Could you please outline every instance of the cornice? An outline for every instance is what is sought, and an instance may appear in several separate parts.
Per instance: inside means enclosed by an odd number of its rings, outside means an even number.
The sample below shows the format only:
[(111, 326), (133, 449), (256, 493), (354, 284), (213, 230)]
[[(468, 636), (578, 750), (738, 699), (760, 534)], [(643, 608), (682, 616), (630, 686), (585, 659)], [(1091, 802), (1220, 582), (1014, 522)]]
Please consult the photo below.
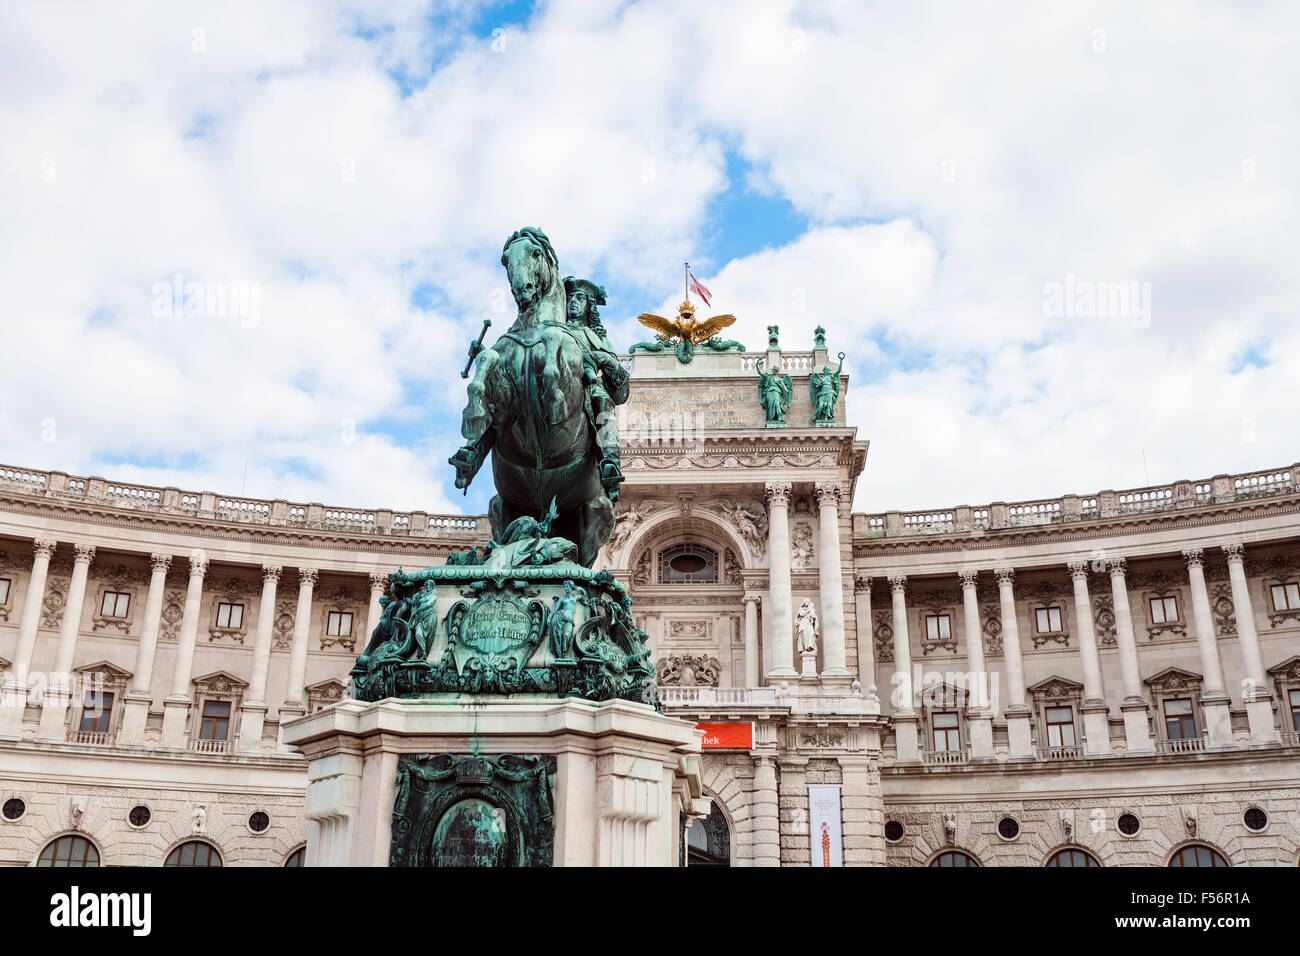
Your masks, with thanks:
[[(1257, 499), (1206, 506), (1193, 510), (1118, 515), (1112, 518), (1037, 526), (991, 529), (978, 533), (951, 533), (939, 535), (860, 538), (853, 541), (853, 558), (887, 554), (929, 554), (997, 549), (1055, 541), (1082, 541), (1115, 536), (1133, 535), (1177, 528), (1207, 527), (1239, 520), (1244, 516), (1288, 515), (1300, 513), (1300, 497), (1292, 497), (1281, 503)], [(1208, 514), (1203, 508), (1215, 508)]]

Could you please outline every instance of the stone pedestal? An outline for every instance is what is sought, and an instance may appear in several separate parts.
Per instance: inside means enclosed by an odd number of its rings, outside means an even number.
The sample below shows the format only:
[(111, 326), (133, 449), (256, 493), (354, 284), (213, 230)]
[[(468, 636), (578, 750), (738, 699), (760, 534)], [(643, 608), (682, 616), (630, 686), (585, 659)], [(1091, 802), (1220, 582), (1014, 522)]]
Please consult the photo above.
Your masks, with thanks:
[(1280, 747), (1280, 737), (1274, 722), (1271, 695), (1264, 692), (1258, 692), (1252, 697), (1248, 698), (1245, 702), (1250, 733), (1250, 748)]
[(119, 746), (143, 746), (148, 714), (152, 701), (151, 694), (131, 691), (124, 696), (124, 704), (122, 722), (117, 739)]
[(1106, 757), (1113, 756), (1114, 752), (1110, 742), (1109, 727), (1109, 707), (1103, 702), (1097, 701), (1085, 703), (1081, 709), (1084, 723), (1085, 747), (1086, 755), (1092, 757)]
[(241, 719), (236, 750), (239, 754), (260, 755), (262, 751), (262, 739), (266, 716), (269, 709), (265, 703), (254, 701), (241, 704)]
[(817, 663), (817, 656), (815, 651), (810, 652), (803, 652), (801, 655), (801, 672), (800, 677), (801, 681), (816, 681), (818, 676), (816, 667)]
[[(514, 777), (529, 777), (544, 827), (553, 826), (553, 864), (567, 866), (677, 866), (682, 848), (680, 818), (708, 812), (700, 781), (700, 733), (687, 721), (661, 716), (648, 705), (619, 700), (596, 703), (582, 699), (530, 696), (434, 694), (421, 699), (389, 699), (373, 703), (348, 700), (283, 725), (282, 738), (308, 759), (308, 866), (381, 866), (430, 855), (430, 844), (458, 804), (474, 800), (504, 821), (505, 843), (516, 839), (513, 810), (493, 805), (491, 778), (497, 767), (522, 768)], [(399, 771), (454, 787), (464, 775), (467, 796), (413, 805), (410, 790), (398, 785)], [(395, 815), (404, 836), (393, 842)], [(422, 760), (414, 755), (450, 755)]]
[(896, 751), (896, 762), (901, 763), (914, 763), (920, 760), (918, 733), (918, 717), (913, 713), (898, 713), (893, 715)]
[(992, 713), (982, 710), (970, 710), (967, 714), (967, 723), (969, 735), (971, 758), (975, 761), (990, 761), (994, 760), (992, 733)]
[(1208, 738), (1207, 745), (1210, 750), (1237, 750), (1231, 726), (1230, 709), (1230, 700), (1225, 694), (1218, 695), (1206, 695), (1201, 698), (1202, 711)]
[(162, 733), (159, 749), (182, 750), (186, 748), (186, 733), (189, 710), (191, 703), (190, 698), (180, 695), (171, 695), (163, 700), (164, 714)]
[(5, 739), (18, 740), (22, 738), (23, 720), (26, 706), (27, 692), (25, 683), (7, 674), (0, 678), (0, 738)]
[(1149, 755), (1154, 753), (1154, 745), (1151, 735), (1147, 704), (1143, 701), (1126, 700), (1121, 706), (1125, 726), (1126, 746), (1126, 755)]
[(58, 689), (47, 689), (44, 695), (36, 740), (43, 741), (64, 742), (67, 735), (67, 727), (68, 711), (72, 697), (70, 691)]
[(1008, 760), (1034, 760), (1034, 753), (1032, 735), (1030, 723), (1030, 711), (1026, 708), (1016, 708), (1008, 707), (1005, 712), (1005, 716), (1007, 724), (1009, 749)]

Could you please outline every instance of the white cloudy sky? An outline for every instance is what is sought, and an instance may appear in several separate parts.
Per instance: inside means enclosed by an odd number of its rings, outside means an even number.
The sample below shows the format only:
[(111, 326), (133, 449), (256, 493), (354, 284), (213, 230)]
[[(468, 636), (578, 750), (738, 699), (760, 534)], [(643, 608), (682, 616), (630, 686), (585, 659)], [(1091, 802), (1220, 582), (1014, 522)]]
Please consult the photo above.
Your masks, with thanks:
[[(819, 322), (850, 358), (850, 419), (873, 447), (854, 505), (863, 512), (1046, 496), (1287, 465), (1300, 458), (1297, 298), (1300, 14), (1294, 4), (910, 4), (713, 2), (392, 3), (382, 15), (359, 3), (8, 4), (0, 41), (0, 174), (4, 347), (0, 352), (0, 462), (145, 482), (351, 506), (481, 510), (486, 494), (456, 495), (445, 458), (457, 445), (464, 345), (504, 295), (499, 245), (520, 224), (541, 224), (553, 238), (565, 271), (602, 279), (612, 292), (605, 314), (621, 347), (641, 337), (628, 317), (675, 303), (686, 258), (753, 348), (777, 322), (787, 347), (804, 347)], [(188, 281), (257, 283), (258, 321), (156, 316), (154, 285), (180, 273)], [(1065, 279), (1150, 283), (1150, 320), (1048, 315), (1043, 286)]]

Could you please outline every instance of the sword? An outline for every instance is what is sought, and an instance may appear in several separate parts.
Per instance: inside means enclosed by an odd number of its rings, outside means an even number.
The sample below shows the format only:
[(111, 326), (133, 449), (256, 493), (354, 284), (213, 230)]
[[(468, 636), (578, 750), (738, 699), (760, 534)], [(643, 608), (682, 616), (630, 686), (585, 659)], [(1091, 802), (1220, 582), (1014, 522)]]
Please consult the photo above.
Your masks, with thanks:
[(460, 375), (463, 379), (468, 377), (471, 368), (477, 356), (484, 348), (483, 343), (484, 338), (488, 329), (491, 325), (491, 319), (485, 319), (482, 330), (477, 340), (471, 343), (468, 350), (469, 357), (465, 368)]

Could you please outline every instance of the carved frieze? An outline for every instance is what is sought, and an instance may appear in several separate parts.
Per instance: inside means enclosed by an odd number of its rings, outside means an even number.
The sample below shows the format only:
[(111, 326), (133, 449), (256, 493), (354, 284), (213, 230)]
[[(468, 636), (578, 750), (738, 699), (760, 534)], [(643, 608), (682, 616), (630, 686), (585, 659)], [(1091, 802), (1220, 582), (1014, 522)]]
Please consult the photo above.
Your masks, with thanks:
[(665, 686), (702, 686), (717, 687), (720, 679), (721, 663), (715, 656), (669, 655), (660, 659), (657, 668), (659, 684)]
[(706, 620), (674, 620), (669, 622), (668, 633), (670, 638), (695, 638), (707, 640), (710, 636), (710, 622)]

